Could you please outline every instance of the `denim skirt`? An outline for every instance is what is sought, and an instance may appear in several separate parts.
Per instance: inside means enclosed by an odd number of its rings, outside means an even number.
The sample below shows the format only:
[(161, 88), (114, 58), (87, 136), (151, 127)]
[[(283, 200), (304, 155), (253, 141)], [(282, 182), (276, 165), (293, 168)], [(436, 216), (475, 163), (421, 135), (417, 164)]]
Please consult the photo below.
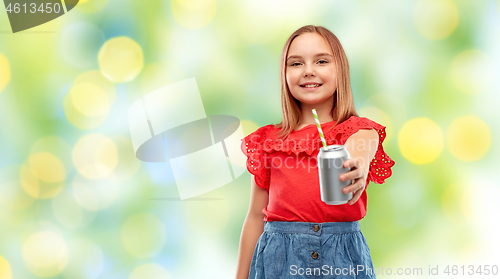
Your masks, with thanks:
[(359, 221), (347, 222), (332, 222), (320, 223), (274, 221), (265, 223), (264, 231), (258, 239), (250, 266), (249, 279), (307, 278), (376, 278), (369, 247), (364, 236), (360, 230)]

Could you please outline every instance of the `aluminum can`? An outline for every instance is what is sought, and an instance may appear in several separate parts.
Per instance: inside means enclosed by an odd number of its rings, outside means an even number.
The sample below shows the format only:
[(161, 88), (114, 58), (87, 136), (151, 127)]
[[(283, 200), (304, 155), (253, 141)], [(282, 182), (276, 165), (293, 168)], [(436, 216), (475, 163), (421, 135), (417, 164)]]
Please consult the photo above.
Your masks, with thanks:
[(353, 193), (344, 194), (342, 189), (351, 184), (351, 180), (343, 181), (345, 182), (340, 181), (340, 175), (349, 171), (350, 171), (350, 168), (344, 168), (343, 164), (346, 160), (350, 159), (350, 155), (344, 145), (330, 145), (326, 147), (321, 147), (317, 157), (319, 177), (321, 196), (321, 200), (327, 204), (332, 205), (338, 205), (347, 203), (353, 197)]

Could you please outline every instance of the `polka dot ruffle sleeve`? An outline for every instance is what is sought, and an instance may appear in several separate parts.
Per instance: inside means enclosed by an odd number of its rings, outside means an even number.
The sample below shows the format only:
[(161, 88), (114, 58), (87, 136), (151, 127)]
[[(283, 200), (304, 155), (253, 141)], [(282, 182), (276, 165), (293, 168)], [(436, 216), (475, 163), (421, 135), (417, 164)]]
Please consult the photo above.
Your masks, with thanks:
[(257, 185), (262, 188), (268, 190), (270, 182), (270, 169), (269, 165), (267, 161), (268, 156), (263, 148), (264, 141), (267, 135), (267, 131), (273, 125), (269, 125), (260, 128), (254, 132), (242, 139), (241, 148), (242, 152), (247, 156), (247, 160), (246, 165), (249, 172), (255, 176), (255, 180)]
[(373, 159), (370, 163), (370, 166), (368, 174), (368, 179), (376, 184), (380, 184), (384, 183), (386, 179), (390, 177), (392, 174), (391, 168), (395, 163), (385, 152), (382, 145), (386, 136), (385, 129), (387, 128), (375, 122), (363, 117), (352, 117), (341, 124), (338, 131), (341, 133), (342, 142), (346, 142), (348, 137), (362, 129), (375, 129), (379, 136), (378, 148)]

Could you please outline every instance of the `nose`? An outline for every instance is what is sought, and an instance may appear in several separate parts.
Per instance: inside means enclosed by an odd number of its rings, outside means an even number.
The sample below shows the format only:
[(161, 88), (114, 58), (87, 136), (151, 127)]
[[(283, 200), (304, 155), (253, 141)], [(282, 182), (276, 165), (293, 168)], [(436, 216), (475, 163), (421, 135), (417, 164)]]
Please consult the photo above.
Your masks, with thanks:
[(304, 72), (304, 77), (313, 76), (315, 76), (315, 73), (313, 67), (309, 65), (310, 66), (306, 66)]

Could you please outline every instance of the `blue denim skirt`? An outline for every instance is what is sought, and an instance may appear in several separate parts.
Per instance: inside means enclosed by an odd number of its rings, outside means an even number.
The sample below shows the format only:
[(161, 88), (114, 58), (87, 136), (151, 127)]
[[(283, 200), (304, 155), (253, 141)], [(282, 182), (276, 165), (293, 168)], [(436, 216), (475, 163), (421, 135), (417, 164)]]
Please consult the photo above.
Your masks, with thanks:
[(360, 230), (359, 221), (347, 222), (332, 222), (320, 223), (273, 221), (265, 223), (263, 232), (257, 241), (250, 267), (249, 279), (307, 278), (376, 278), (369, 247), (364, 236)]

